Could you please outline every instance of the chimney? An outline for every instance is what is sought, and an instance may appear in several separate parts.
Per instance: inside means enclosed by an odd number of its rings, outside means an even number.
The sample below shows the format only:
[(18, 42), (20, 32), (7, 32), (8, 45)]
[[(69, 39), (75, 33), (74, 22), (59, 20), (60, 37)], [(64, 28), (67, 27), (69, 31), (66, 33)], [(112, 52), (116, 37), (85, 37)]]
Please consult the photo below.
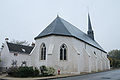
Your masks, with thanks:
[(35, 47), (35, 43), (33, 41), (31, 45), (33, 47)]
[(8, 42), (9, 38), (5, 38), (5, 41)]

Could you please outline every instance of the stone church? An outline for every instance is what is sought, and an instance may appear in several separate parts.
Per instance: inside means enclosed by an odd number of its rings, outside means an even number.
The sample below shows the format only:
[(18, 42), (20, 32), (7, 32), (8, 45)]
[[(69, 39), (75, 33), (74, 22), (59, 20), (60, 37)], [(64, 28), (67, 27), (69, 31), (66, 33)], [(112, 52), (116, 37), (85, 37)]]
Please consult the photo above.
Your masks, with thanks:
[(77, 28), (73, 25), (61, 18), (62, 17), (57, 16), (57, 18), (49, 25), (36, 37), (35, 38), (35, 46), (32, 52), (31, 53), (32, 65), (36, 67), (38, 67), (42, 65), (51, 66), (58, 70), (60, 69), (61, 73), (74, 73), (89, 72), (93, 72), (105, 70), (110, 69), (108, 57), (107, 59), (107, 52), (95, 41), (94, 36), (94, 32), (93, 32), (91, 23), (89, 13), (88, 15), (88, 29), (87, 34), (83, 32)]
[[(83, 32), (73, 25), (65, 20), (58, 16), (57, 16), (55, 20), (46, 27), (38, 36), (34, 38), (35, 40), (35, 46), (33, 47), (31, 47), (19, 45), (12, 44), (8, 42), (4, 45), (7, 47), (5, 50), (1, 51), (1, 59), (6, 60), (3, 64), (4, 64), (4, 67), (10, 67), (11, 65), (11, 61), (15, 63), (19, 65), (20, 67), (21, 62), (26, 62), (27, 64), (25, 65), (40, 68), (40, 66), (44, 65), (53, 67), (56, 69), (56, 73), (59, 69), (61, 73), (65, 74), (69, 73), (74, 74), (78, 74), (84, 72), (94, 72), (101, 71), (105, 70), (110, 69), (110, 65), (109, 61), (107, 57), (107, 52), (95, 41), (94, 36), (94, 32), (92, 29), (92, 27), (89, 14), (88, 15), (88, 29), (87, 34)], [(12, 58), (9, 59), (9, 58), (5, 56), (12, 55), (12, 54), (8, 53), (10, 52), (12, 51), (13, 54)], [(7, 51), (9, 52), (6, 54), (7, 49), (11, 51)], [(14, 48), (9, 48), (14, 46)], [(17, 47), (17, 48), (15, 47), (16, 45)], [(18, 57), (20, 58), (15, 58)], [(16, 60), (11, 60), (14, 59)], [(11, 46), (9, 46), (10, 44)], [(4, 55), (5, 53), (6, 55)], [(17, 57), (16, 55), (17, 53)], [(8, 58), (6, 59), (4, 58)], [(18, 60), (18, 64), (17, 62)], [(6, 65), (5, 63), (6, 61)], [(22, 60), (24, 61), (21, 61)]]

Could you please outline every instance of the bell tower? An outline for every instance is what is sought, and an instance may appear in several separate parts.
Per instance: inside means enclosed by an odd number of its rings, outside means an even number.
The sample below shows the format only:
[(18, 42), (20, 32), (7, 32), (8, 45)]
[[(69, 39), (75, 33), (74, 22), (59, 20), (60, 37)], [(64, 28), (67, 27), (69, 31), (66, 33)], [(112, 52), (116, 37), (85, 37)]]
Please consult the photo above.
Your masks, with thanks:
[(88, 12), (88, 29), (87, 34), (90, 38), (94, 40), (94, 33), (92, 29), (92, 27), (90, 17)]

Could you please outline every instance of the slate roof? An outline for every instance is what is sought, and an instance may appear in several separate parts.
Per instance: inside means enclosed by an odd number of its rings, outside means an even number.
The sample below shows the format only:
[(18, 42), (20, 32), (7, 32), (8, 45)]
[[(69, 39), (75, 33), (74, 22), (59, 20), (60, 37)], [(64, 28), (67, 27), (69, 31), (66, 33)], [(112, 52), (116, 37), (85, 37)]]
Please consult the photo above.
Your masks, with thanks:
[(21, 53), (30, 54), (32, 50), (34, 47), (30, 46), (20, 45), (12, 43), (7, 42), (8, 47), (10, 52), (14, 52)]
[(94, 47), (105, 52), (105, 51), (96, 41), (91, 39), (88, 35), (80, 30), (76, 27), (71, 24), (58, 16), (57, 17), (50, 25), (49, 25), (36, 37), (34, 38), (37, 39), (38, 39), (45, 36), (51, 35), (55, 35), (68, 36), (76, 38)]

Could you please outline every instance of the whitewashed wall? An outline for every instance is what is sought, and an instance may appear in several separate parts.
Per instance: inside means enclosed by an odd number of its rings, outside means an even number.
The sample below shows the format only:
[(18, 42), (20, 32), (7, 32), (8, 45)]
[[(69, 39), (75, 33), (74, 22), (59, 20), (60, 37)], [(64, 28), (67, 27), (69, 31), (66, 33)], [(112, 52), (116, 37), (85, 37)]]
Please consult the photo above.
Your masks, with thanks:
[[(36, 40), (35, 44), (35, 48), (33, 50), (31, 54), (32, 64), (33, 65), (38, 68), (43, 65), (50, 66), (54, 67), (56, 70), (56, 72), (59, 68), (60, 69), (62, 73), (77, 73), (84, 72), (99, 71), (107, 69), (109, 69), (109, 59), (108, 61), (106, 53), (103, 52), (77, 39), (71, 37), (61, 36), (46, 36), (48, 37), (44, 37)], [(68, 49), (67, 52), (67, 60), (65, 61), (60, 61), (59, 56), (60, 56), (59, 52), (60, 54), (60, 47), (62, 44), (66, 44)], [(45, 43), (47, 51), (47, 57), (46, 59), (48, 60), (41, 60), (39, 59), (40, 53), (40, 45), (43, 43)], [(96, 55), (94, 53), (95, 51)]]
[(9, 52), (9, 50), (6, 42), (5, 41), (4, 47), (1, 52), (1, 67), (7, 67), (8, 68), (12, 66), (12, 60), (16, 61), (15, 60), (17, 61), (17, 66), (21, 66), (22, 62), (25, 61), (27, 62), (27, 66), (32, 66), (31, 63), (31, 58), (29, 54), (19, 53), (18, 53), (17, 57), (16, 55), (15, 57), (13, 52)]

